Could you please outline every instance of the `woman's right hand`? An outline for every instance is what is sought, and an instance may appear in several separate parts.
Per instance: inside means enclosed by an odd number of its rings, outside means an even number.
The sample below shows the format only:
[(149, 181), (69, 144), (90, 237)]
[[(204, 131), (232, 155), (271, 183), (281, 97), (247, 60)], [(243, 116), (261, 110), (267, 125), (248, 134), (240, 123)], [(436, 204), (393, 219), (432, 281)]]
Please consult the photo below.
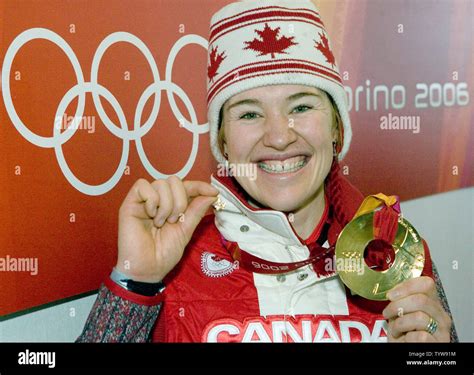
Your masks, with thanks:
[(155, 283), (160, 281), (172, 270), (182, 257), (185, 248), (190, 240), (195, 229), (211, 205), (216, 201), (218, 192), (211, 184), (199, 181), (183, 181), (174, 175), (165, 180), (157, 180), (150, 183), (144, 179), (139, 179), (132, 187), (122, 204), (119, 211), (118, 254), (117, 269), (136, 281)]

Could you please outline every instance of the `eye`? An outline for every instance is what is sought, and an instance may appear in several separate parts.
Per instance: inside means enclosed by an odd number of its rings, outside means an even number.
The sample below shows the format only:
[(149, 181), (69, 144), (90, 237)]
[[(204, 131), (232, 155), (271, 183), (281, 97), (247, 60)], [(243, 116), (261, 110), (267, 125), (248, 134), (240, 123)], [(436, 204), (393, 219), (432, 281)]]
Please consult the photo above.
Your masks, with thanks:
[(248, 112), (239, 117), (239, 119), (243, 119), (248, 120), (256, 119), (259, 115), (257, 113), (253, 112)]
[(299, 105), (293, 109), (292, 113), (302, 113), (307, 111), (312, 108), (311, 106), (303, 105)]

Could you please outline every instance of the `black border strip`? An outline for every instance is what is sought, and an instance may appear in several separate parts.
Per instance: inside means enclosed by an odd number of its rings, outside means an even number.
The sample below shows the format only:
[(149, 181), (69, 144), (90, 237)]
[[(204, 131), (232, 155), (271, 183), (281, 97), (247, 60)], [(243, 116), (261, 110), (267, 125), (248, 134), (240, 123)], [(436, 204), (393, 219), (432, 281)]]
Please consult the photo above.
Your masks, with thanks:
[(40, 305), (29, 308), (12, 313), (5, 315), (0, 316), (0, 322), (2, 322), (25, 315), (36, 312), (41, 310), (59, 305), (65, 303), (75, 300), (87, 297), (94, 294), (98, 293), (98, 289), (86, 292), (76, 295), (57, 300)]
[[(271, 367), (292, 369), (287, 373), (292, 374), (294, 369), (300, 366), (317, 369), (312, 374), (334, 374), (336, 369), (343, 368), (350, 369), (343, 374), (374, 373), (380, 375), (392, 372), (387, 369), (399, 369), (398, 374), (421, 373), (438, 374), (472, 374), (472, 344), (426, 343), (413, 344), (407, 343), (365, 343), (341, 343), (335, 344), (319, 343), (279, 344), (275, 343), (239, 344), (107, 344), (68, 343), (64, 344), (16, 343), (0, 344), (1, 361), (0, 370), (2, 375), (8, 375), (16, 373), (47, 373), (49, 361), (43, 360), (41, 365), (29, 364), (19, 364), (20, 352), (24, 353), (23, 357), (28, 359), (31, 353), (39, 353), (53, 357), (56, 373), (72, 373), (60, 370), (65, 369), (82, 369), (81, 374), (85, 374), (84, 369), (114, 369), (113, 374), (132, 373), (129, 369), (146, 368), (172, 368), (189, 367), (193, 369), (198, 367), (226, 369), (240, 367), (248, 368)], [(367, 372), (357, 371), (355, 369), (376, 370)]]

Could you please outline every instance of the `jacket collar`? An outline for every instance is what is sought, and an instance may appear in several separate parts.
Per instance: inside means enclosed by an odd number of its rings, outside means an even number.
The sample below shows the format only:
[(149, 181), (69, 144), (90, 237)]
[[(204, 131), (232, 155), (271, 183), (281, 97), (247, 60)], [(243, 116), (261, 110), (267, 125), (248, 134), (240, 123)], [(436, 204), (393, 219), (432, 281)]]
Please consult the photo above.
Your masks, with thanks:
[(219, 190), (221, 197), (225, 204), (225, 208), (221, 211), (216, 211), (215, 214), (218, 217), (226, 212), (232, 212), (238, 214), (243, 214), (253, 222), (274, 233), (287, 238), (304, 246), (317, 241), (325, 223), (329, 221), (329, 207), (327, 198), (325, 195), (325, 208), (322, 217), (315, 227), (311, 235), (305, 240), (298, 235), (289, 221), (288, 218), (283, 212), (266, 208), (259, 208), (254, 206), (249, 203), (250, 198), (248, 195), (233, 177), (211, 175), (211, 184)]

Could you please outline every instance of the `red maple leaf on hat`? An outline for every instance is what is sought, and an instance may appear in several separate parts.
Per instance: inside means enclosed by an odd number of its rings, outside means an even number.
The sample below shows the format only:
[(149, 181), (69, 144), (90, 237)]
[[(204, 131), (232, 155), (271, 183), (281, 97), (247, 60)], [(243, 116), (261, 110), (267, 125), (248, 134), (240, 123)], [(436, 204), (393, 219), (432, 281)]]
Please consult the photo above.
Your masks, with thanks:
[(314, 40), (316, 43), (315, 48), (319, 50), (325, 57), (327, 62), (332, 65), (333, 68), (335, 65), (335, 58), (329, 46), (328, 38), (327, 38), (325, 34), (318, 33), (321, 39), (320, 43), (315, 40)]
[(284, 36), (278, 37), (280, 29), (280, 26), (273, 29), (265, 22), (265, 26), (263, 30), (259, 30), (255, 29), (255, 32), (259, 35), (261, 39), (254, 38), (252, 41), (244, 41), (248, 45), (243, 49), (250, 49), (260, 53), (258, 56), (269, 54), (271, 55), (271, 58), (275, 58), (275, 53), (279, 53), (288, 54), (284, 50), (297, 43), (293, 41), (294, 37), (288, 37)]
[(217, 71), (222, 62), (226, 57), (224, 54), (226, 52), (217, 53), (217, 49), (218, 47), (216, 46), (211, 49), (210, 56), (210, 62), (208, 68), (208, 77), (211, 82), (212, 82), (215, 76), (217, 75)]

